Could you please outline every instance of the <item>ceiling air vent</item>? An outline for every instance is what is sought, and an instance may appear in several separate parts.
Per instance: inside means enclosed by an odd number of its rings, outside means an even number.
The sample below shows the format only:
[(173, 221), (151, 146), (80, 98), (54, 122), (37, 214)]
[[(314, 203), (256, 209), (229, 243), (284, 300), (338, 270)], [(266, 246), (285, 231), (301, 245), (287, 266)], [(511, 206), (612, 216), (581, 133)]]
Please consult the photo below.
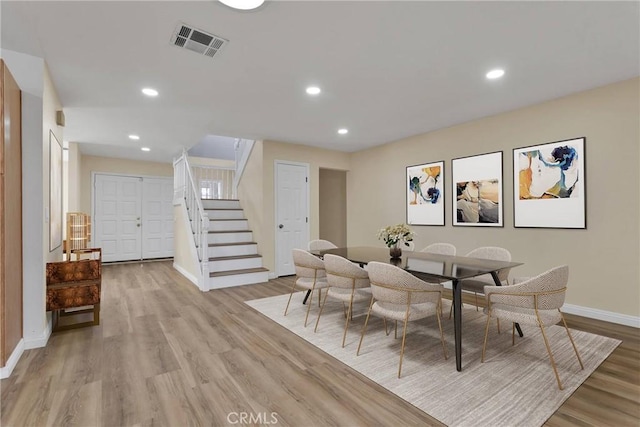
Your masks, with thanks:
[(178, 47), (188, 49), (202, 55), (213, 57), (228, 43), (228, 40), (222, 38), (188, 26), (184, 24), (179, 24), (171, 39), (171, 43)]

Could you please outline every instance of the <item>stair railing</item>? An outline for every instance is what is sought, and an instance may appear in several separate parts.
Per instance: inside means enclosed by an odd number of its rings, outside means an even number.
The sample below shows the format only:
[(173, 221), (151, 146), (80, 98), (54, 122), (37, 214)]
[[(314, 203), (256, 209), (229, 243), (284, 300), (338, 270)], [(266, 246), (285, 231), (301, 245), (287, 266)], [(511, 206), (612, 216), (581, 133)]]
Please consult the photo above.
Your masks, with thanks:
[(200, 267), (201, 279), (199, 286), (201, 290), (207, 290), (206, 286), (209, 275), (208, 260), (208, 239), (209, 219), (207, 213), (204, 211), (201, 200), (202, 196), (201, 191), (195, 184), (193, 176), (186, 151), (183, 151), (181, 157), (174, 162), (175, 181), (174, 185), (176, 194), (179, 194), (181, 190), (190, 223)]

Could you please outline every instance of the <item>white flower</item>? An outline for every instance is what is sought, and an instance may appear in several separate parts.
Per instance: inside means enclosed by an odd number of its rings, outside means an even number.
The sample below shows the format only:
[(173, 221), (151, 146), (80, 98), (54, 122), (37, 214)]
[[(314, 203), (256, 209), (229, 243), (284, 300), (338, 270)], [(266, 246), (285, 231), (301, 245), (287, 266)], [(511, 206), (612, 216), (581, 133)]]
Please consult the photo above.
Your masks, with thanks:
[(413, 241), (414, 232), (405, 224), (396, 224), (398, 225), (388, 226), (379, 230), (377, 234), (378, 239), (382, 239), (389, 248), (401, 242), (408, 246), (410, 245), (407, 242)]

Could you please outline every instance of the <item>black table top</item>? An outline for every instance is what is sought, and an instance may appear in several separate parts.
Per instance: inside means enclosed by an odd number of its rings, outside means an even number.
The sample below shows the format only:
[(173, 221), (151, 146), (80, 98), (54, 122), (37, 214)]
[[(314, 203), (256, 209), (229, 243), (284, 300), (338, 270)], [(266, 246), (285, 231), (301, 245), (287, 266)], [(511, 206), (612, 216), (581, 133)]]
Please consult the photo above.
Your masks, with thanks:
[(392, 264), (404, 269), (419, 277), (427, 279), (431, 277), (450, 280), (461, 280), (522, 265), (520, 262), (509, 262), (459, 256), (453, 256), (403, 250), (401, 259), (390, 259), (389, 248), (367, 247), (347, 247), (310, 252), (321, 257), (326, 254), (332, 254), (341, 256), (353, 262), (364, 264), (374, 261)]

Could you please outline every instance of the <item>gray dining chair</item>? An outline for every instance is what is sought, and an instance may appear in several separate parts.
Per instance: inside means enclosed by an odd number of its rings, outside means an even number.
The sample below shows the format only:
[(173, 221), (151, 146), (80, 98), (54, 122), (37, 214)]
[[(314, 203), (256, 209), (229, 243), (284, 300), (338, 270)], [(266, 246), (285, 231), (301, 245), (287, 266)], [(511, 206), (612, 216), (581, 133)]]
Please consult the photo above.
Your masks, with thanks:
[(317, 240), (311, 240), (308, 244), (308, 249), (309, 251), (320, 250), (324, 250), (337, 248), (337, 246), (331, 242), (327, 240), (319, 239), (315, 239)]
[(321, 294), (321, 290), (328, 287), (324, 262), (319, 258), (306, 251), (299, 249), (292, 249), (293, 260), (297, 277), (292, 286), (287, 305), (284, 312), (284, 316), (286, 316), (294, 292), (296, 287), (309, 291), (310, 298), (307, 303), (307, 308), (304, 325), (306, 327), (310, 309), (312, 303), (314, 290), (318, 289), (318, 304), (320, 304)]
[(421, 252), (436, 254), (448, 255), (455, 256), (456, 254), (456, 248), (454, 245), (447, 243), (432, 243), (421, 250)]
[(564, 303), (568, 280), (568, 265), (563, 265), (549, 270), (537, 276), (520, 283), (509, 286), (484, 286), (484, 292), (487, 304), (484, 309), (487, 319), (481, 361), (484, 362), (490, 319), (494, 318), (512, 322), (512, 345), (515, 345), (515, 323), (534, 325), (540, 328), (542, 335), (557, 382), (559, 389), (563, 388), (545, 330), (546, 326), (554, 325), (561, 321), (570, 340), (579, 363), (583, 370), (584, 366), (575, 343), (567, 326), (561, 308)]
[(347, 304), (346, 318), (342, 341), (342, 347), (344, 347), (348, 329), (349, 323), (352, 317), (354, 302), (367, 301), (371, 300), (371, 290), (369, 277), (367, 271), (363, 268), (344, 258), (336, 255), (326, 254), (323, 258), (329, 287), (326, 292), (318, 315), (314, 331), (316, 333), (321, 316), (328, 298), (342, 301), (343, 305)]
[(367, 267), (371, 285), (372, 296), (365, 323), (362, 329), (360, 340), (356, 354), (359, 355), (370, 316), (374, 314), (385, 319), (400, 321), (404, 323), (398, 373), (400, 379), (406, 338), (407, 323), (434, 315), (437, 319), (444, 356), (446, 360), (448, 356), (440, 318), (442, 309), (442, 297), (443, 287), (439, 284), (433, 284), (422, 281), (410, 273), (398, 267), (389, 264), (377, 262), (370, 262)]
[[(495, 285), (495, 281), (490, 273), (472, 278), (459, 281), (459, 285), (462, 291), (473, 292), (475, 297), (476, 310), (479, 311), (479, 305), (478, 294), (483, 294), (485, 285)], [(474, 249), (465, 255), (467, 257), (511, 262), (511, 253), (506, 249), (499, 247), (494, 247), (488, 246)], [(505, 269), (498, 272), (498, 278), (503, 285), (508, 285), (508, 278), (510, 269)], [(451, 306), (449, 317), (451, 319), (452, 308)]]

